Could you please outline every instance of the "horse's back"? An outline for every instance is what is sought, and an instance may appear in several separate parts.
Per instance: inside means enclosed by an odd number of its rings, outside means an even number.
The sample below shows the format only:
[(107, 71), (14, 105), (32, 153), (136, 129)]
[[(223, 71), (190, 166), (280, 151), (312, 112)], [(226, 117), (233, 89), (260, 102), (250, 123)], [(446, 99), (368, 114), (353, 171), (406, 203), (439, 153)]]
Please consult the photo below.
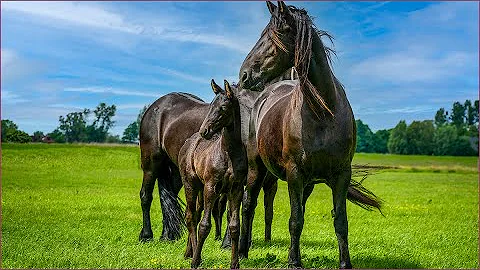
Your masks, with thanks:
[(184, 93), (170, 93), (158, 99), (148, 108), (143, 117), (140, 128), (140, 143), (142, 151), (146, 148), (151, 148), (150, 152), (165, 152), (174, 164), (178, 164), (178, 152), (187, 138), (198, 131), (208, 111), (208, 103), (206, 103), (196, 96)]

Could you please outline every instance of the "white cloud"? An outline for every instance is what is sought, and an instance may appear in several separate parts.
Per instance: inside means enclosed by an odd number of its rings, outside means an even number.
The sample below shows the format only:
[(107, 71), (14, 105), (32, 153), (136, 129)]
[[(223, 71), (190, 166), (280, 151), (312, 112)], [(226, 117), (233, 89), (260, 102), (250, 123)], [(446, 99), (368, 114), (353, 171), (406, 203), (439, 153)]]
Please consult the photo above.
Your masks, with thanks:
[[(202, 32), (191, 25), (189, 25), (180, 18), (171, 17), (172, 21), (146, 20), (133, 22), (129, 20), (121, 14), (106, 10), (104, 6), (97, 4), (77, 2), (36, 2), (10, 1), (2, 4), (2, 11), (11, 12), (18, 12), (27, 15), (50, 20), (42, 20), (42, 23), (46, 23), (55, 27), (59, 27), (59, 23), (65, 23), (83, 27), (90, 27), (129, 34), (165, 40), (184, 42), (190, 42), (203, 44), (220, 46), (243, 53), (248, 52), (248, 47), (233, 36), (227, 37), (224, 33), (220, 34), (208, 33)], [(96, 37), (106, 44), (108, 44), (107, 40)], [(137, 14), (141, 19), (143, 14)]]
[(2, 3), (2, 10), (20, 12), (41, 17), (53, 19), (78, 25), (108, 29), (121, 31), (129, 33), (137, 33), (139, 30), (133, 25), (126, 22), (122, 16), (105, 10), (98, 6), (76, 2), (49, 2), (38, 1), (33, 2), (13, 1)]
[(353, 66), (351, 71), (354, 76), (358, 76), (374, 78), (377, 80), (399, 83), (406, 83), (439, 80), (444, 80), (450, 77), (455, 76), (466, 69), (470, 68), (473, 63), (475, 56), (465, 52), (448, 52), (443, 56), (436, 58), (423, 55), (417, 55), (411, 52), (405, 52), (400, 53), (381, 55), (367, 59)]
[(132, 96), (153, 97), (157, 97), (160, 95), (157, 93), (147, 92), (143, 92), (131, 90), (120, 89), (116, 89), (109, 87), (100, 87), (93, 86), (89, 87), (85, 87), (67, 88), (63, 91), (70, 92), (95, 93), (100, 94), (108, 94), (124, 96)]
[(21, 97), (20, 95), (12, 93), (11, 91), (5, 90), (2, 89), (1, 96), (1, 100), (2, 104), (14, 104), (27, 102), (30, 100)]

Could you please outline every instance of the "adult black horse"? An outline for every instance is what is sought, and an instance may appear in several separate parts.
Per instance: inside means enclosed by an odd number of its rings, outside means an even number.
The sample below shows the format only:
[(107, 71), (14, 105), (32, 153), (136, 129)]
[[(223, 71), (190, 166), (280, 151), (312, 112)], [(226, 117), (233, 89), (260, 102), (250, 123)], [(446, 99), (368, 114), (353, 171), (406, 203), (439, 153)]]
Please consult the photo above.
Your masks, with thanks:
[[(140, 132), (141, 164), (143, 171), (143, 182), (140, 192), (140, 196), (143, 215), (143, 226), (139, 236), (139, 241), (147, 241), (153, 239), (153, 232), (151, 226), (150, 209), (153, 198), (154, 185), (157, 180), (159, 191), (163, 220), (162, 239), (169, 240), (175, 240), (181, 237), (184, 227), (184, 216), (178, 196), (182, 183), (178, 168), (178, 152), (188, 138), (198, 131), (208, 111), (209, 104), (194, 95), (183, 93), (170, 93), (156, 100), (145, 112), (140, 125)], [(248, 138), (248, 129), (250, 112), (256, 98), (260, 93), (235, 87), (233, 90), (241, 105), (242, 139), (245, 145)], [(266, 225), (265, 232), (265, 237), (268, 241), (271, 236), (271, 226), (273, 215), (273, 201), (277, 186), (277, 179), (268, 173), (263, 184), (265, 195), (265, 208), (266, 212), (265, 221)], [(289, 80), (293, 75), (290, 68), (286, 68), (266, 83), (272, 83), (282, 80)], [(219, 224), (218, 216), (222, 214), (217, 212), (214, 215), (218, 236)], [(230, 239), (225, 238), (223, 246), (228, 245)]]
[[(332, 189), (334, 226), (338, 242), (340, 258), (340, 268), (351, 268), (348, 244), (348, 226), (346, 210), (346, 198), (366, 208), (373, 207), (380, 209), (380, 202), (377, 197), (357, 183), (352, 182), (352, 162), (356, 145), (356, 127), (353, 113), (342, 85), (333, 74), (329, 61), (330, 50), (322, 44), (321, 35), (331, 38), (326, 32), (317, 30), (306, 11), (279, 2), (278, 7), (271, 3), (266, 2), (272, 17), (260, 39), (247, 57), (241, 69), (241, 87), (256, 90), (266, 88), (256, 100), (251, 113), (247, 153), (249, 161), (249, 167), (246, 192), (243, 202), (242, 229), (240, 243), (240, 255), (247, 258), (250, 242), (254, 208), (264, 175), (268, 172), (287, 182), (291, 209), (289, 227), (291, 240), (288, 259), (290, 266), (301, 267), (300, 247), (299, 243), (304, 221), (304, 205), (312, 190), (313, 184), (324, 183)], [(296, 83), (288, 82), (280, 82), (266, 87), (264, 83), (292, 65), (297, 69), (299, 79)]]

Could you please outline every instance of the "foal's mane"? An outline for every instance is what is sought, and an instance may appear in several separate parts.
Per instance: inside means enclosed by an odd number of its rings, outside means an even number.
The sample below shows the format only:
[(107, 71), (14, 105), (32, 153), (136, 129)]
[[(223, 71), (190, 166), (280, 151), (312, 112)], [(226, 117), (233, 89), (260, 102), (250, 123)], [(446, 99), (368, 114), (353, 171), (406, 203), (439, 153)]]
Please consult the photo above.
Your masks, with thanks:
[[(321, 37), (326, 36), (333, 45), (333, 36), (322, 30), (318, 30), (314, 24), (312, 19), (304, 9), (300, 9), (293, 6), (288, 6), (291, 14), (295, 22), (295, 28), (296, 34), (295, 39), (294, 66), (298, 73), (301, 88), (304, 95), (309, 106), (319, 119), (324, 112), (322, 108), (326, 110), (329, 114), (333, 116), (333, 112), (329, 108), (325, 101), (318, 91), (308, 78), (308, 73), (313, 51), (313, 44), (314, 34), (318, 35), (319, 40), (327, 58), (329, 71), (332, 75), (332, 79), (336, 81), (331, 67), (332, 61), (332, 54), (336, 55), (335, 51), (331, 48), (323, 44)], [(286, 45), (281, 38), (282, 33), (276, 29), (282, 25), (287, 23), (283, 17), (272, 16), (272, 19), (267, 29), (269, 36), (277, 47), (287, 53), (289, 53)]]

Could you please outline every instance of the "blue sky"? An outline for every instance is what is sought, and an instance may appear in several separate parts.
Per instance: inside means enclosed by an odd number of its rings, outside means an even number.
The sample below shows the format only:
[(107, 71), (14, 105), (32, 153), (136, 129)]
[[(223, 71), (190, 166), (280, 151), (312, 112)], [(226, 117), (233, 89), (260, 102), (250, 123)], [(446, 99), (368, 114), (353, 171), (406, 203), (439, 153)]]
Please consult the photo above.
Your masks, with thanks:
[[(121, 135), (129, 123), (133, 122), (143, 106), (170, 92), (179, 91), (194, 93), (209, 102), (213, 97), (209, 79), (237, 81), (240, 65), (259, 37), (270, 16), (264, 2), (1, 2), (1, 107), (2, 119), (11, 119), (23, 130), (29, 133), (36, 131), (51, 132), (59, 125), (58, 116), (87, 108), (94, 108), (101, 102), (117, 105), (116, 124), (111, 133)], [(318, 28), (330, 32), (333, 36), (338, 57), (334, 61), (334, 73), (344, 85), (356, 118), (364, 121), (374, 130), (394, 127), (402, 118), (407, 121), (433, 119), (436, 110), (442, 106), (449, 110), (453, 102), (478, 99), (479, 83), (479, 33), (478, 2), (286, 2), (308, 10)]]

